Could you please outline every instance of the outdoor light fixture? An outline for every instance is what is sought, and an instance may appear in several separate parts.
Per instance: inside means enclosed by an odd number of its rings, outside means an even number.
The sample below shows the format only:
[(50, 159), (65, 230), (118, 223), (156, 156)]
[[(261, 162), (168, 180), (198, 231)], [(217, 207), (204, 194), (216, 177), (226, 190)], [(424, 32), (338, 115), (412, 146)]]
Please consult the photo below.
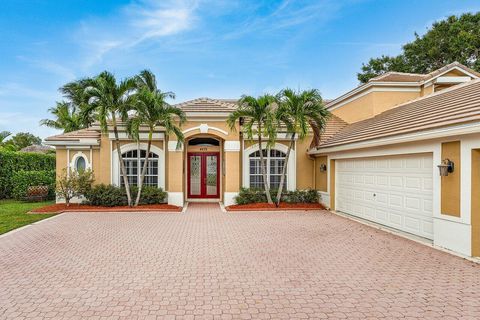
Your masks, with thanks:
[(327, 165), (325, 164), (320, 164), (320, 165), (319, 169), (320, 167), (320, 172), (326, 172), (327, 170)]
[(446, 158), (447, 159), (442, 160), (442, 164), (438, 165), (440, 176), (448, 176), (448, 174), (453, 172), (454, 170), (454, 161), (453, 163), (450, 159)]

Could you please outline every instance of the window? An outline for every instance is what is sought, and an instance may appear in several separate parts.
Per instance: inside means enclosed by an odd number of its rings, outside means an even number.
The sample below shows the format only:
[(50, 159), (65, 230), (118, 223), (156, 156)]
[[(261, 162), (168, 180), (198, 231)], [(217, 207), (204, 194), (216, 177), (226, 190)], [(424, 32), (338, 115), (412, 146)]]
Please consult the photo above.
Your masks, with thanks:
[[(281, 179), (283, 166), (285, 162), (286, 154), (280, 150), (272, 149), (264, 149), (263, 152), (264, 161), (266, 166), (266, 172), (269, 183), (271, 189), (278, 189), (280, 185), (280, 181)], [(256, 151), (249, 155), (249, 164), (250, 188), (260, 189), (264, 189), (263, 182), (263, 178), (260, 163), (260, 151)], [(284, 186), (285, 190), (287, 185), (287, 177), (285, 177)]]
[[(132, 150), (126, 152), (122, 154), (122, 156), (125, 166), (127, 178), (130, 185), (137, 186), (140, 180), (141, 174), (142, 169), (145, 162), (146, 154), (146, 150)], [(159, 158), (157, 154), (150, 152), (148, 163), (143, 185), (152, 186), (158, 186), (158, 166)], [(123, 187), (124, 182), (120, 173), (120, 182)]]
[(86, 161), (84, 157), (82, 156), (80, 156), (76, 159), (75, 164), (75, 171), (79, 172), (84, 171), (85, 171), (86, 167)]

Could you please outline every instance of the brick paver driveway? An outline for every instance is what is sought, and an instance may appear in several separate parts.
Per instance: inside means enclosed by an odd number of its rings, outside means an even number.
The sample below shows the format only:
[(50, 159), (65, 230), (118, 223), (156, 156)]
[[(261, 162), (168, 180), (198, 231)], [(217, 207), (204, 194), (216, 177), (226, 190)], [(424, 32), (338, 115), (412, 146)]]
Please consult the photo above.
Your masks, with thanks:
[(329, 213), (221, 213), (217, 205), (191, 205), (186, 214), (72, 213), (63, 215), (0, 238), (0, 318), (13, 319), (38, 318), (146, 318), (213, 319), (374, 318), (471, 318), (480, 319), (480, 266), (453, 256)]

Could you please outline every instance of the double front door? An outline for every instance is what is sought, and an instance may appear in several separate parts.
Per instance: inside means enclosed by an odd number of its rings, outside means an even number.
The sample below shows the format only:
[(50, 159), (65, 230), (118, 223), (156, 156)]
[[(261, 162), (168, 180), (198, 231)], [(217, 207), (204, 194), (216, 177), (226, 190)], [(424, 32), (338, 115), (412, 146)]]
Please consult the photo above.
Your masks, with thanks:
[(188, 198), (219, 198), (220, 193), (219, 186), (220, 182), (219, 171), (219, 152), (210, 152), (208, 153), (188, 153)]

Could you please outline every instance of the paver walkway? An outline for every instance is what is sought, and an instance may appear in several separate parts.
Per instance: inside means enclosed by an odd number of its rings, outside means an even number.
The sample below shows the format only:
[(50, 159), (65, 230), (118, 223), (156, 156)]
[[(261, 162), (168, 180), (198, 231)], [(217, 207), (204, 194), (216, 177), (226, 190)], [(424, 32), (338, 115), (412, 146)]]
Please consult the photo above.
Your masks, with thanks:
[(326, 212), (252, 213), (222, 213), (215, 204), (194, 204), (185, 214), (175, 213), (68, 213), (0, 238), (0, 319), (55, 318), (82, 319), (89, 317), (93, 319), (170, 319), (267, 319), (328, 318), (472, 319), (480, 319), (480, 266), (459, 258)]

